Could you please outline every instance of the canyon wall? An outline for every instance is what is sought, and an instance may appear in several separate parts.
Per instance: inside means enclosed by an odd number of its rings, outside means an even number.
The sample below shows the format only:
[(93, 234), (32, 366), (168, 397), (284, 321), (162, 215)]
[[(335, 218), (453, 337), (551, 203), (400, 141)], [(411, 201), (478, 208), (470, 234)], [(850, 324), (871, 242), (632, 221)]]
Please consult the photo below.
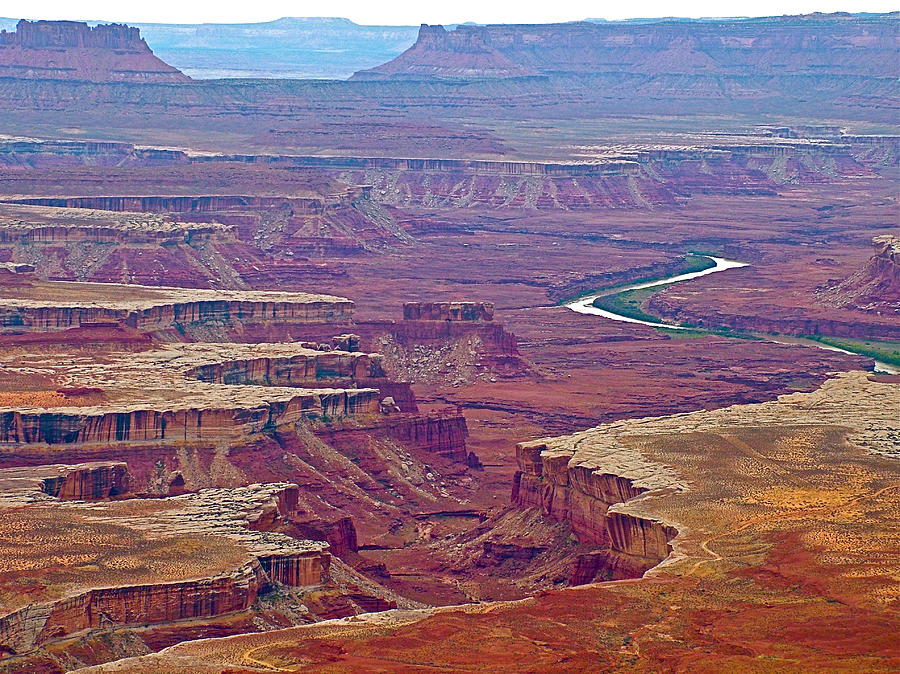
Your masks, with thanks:
[(677, 530), (659, 522), (616, 511), (615, 506), (646, 493), (646, 489), (635, 487), (632, 480), (614, 474), (570, 464), (571, 454), (549, 452), (546, 442), (535, 441), (516, 444), (516, 456), (519, 470), (515, 473), (512, 497), (513, 502), (521, 508), (538, 507), (548, 518), (570, 524), (580, 543), (599, 546), (602, 550), (580, 559), (573, 571), (573, 581), (587, 582), (600, 572), (608, 579), (636, 577), (663, 561), (671, 551), (670, 541), (678, 534)]
[(152, 306), (141, 308), (121, 308), (99, 304), (79, 306), (49, 306), (32, 305), (0, 307), (0, 327), (44, 331), (74, 328), (86, 323), (92, 324), (114, 322), (139, 330), (162, 330), (194, 323), (215, 322), (246, 324), (262, 323), (342, 323), (351, 321), (353, 303), (348, 300), (297, 302), (222, 300), (200, 300), (168, 303), (162, 300)]
[(114, 463), (90, 463), (71, 466), (61, 474), (43, 479), (43, 489), (45, 493), (61, 500), (82, 500), (86, 501), (97, 500), (128, 494), (130, 490), (130, 477), (126, 462), (116, 462)]
[(214, 439), (238, 439), (278, 425), (294, 423), (312, 417), (341, 418), (354, 415), (374, 414), (378, 412), (379, 393), (374, 389), (332, 390), (301, 393), (286, 401), (272, 401), (249, 408), (189, 409), (163, 410), (144, 409), (117, 411), (109, 409), (52, 411), (0, 410), (0, 443), (29, 444), (87, 444), (121, 442), (146, 442), (151, 441), (190, 442)]

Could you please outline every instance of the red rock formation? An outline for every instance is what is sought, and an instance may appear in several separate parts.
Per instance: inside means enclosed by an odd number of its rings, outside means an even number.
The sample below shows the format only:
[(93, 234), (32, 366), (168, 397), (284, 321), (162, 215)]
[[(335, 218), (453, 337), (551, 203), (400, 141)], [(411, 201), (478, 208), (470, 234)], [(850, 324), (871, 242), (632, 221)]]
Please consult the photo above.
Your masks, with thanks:
[(63, 500), (99, 500), (127, 494), (130, 489), (128, 469), (125, 461), (115, 463), (89, 463), (69, 466), (64, 474), (43, 479), (44, 492)]
[(403, 320), (459, 321), (480, 322), (487, 322), (493, 319), (494, 307), (492, 303), (484, 302), (405, 302), (403, 308)]
[(900, 239), (886, 234), (875, 239), (877, 251), (864, 267), (837, 285), (823, 290), (820, 294), (823, 300), (832, 306), (852, 308), (869, 312), (900, 313)]
[(137, 28), (117, 24), (101, 25), (90, 27), (85, 23), (65, 21), (32, 21), (21, 20), (14, 33), (0, 32), (0, 73), (3, 77), (63, 80), (82, 80), (95, 82), (174, 83), (188, 83), (191, 79), (153, 55)]
[(12, 410), (0, 412), (0, 442), (27, 444), (41, 443), (58, 444), (165, 441), (191, 442), (206, 439), (237, 439), (280, 424), (292, 424), (310, 415), (339, 418), (351, 415), (376, 413), (379, 399), (378, 392), (370, 389), (299, 393), (288, 402), (275, 401), (252, 408), (188, 409), (163, 411), (159, 410), (105, 411), (98, 409), (81, 412), (33, 412)]
[(572, 583), (578, 584), (590, 581), (599, 574), (606, 578), (622, 578), (639, 576), (666, 558), (671, 550), (669, 541), (677, 535), (677, 530), (655, 521), (617, 512), (612, 508), (645, 492), (643, 488), (636, 488), (629, 479), (578, 466), (569, 466), (570, 455), (541, 455), (548, 448), (542, 441), (517, 443), (516, 452), (519, 469), (514, 478), (512, 501), (523, 508), (540, 507), (547, 517), (570, 524), (581, 543), (604, 546), (597, 554), (578, 559), (572, 573)]

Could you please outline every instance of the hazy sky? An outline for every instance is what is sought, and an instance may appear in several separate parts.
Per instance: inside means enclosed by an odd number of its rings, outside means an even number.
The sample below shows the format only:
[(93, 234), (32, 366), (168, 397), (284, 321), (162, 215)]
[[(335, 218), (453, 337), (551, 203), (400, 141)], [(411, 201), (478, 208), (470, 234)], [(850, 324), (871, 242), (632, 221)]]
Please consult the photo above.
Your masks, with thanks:
[(333, 0), (329, 2), (297, 0), (258, 0), (251, 2), (176, 0), (154, 0), (150, 2), (125, 2), (113, 0), (4, 0), (0, 5), (0, 16), (37, 19), (71, 19), (180, 23), (223, 22), (228, 23), (266, 21), (285, 16), (303, 17), (326, 16), (346, 17), (358, 23), (381, 25), (416, 25), (422, 23), (459, 23), (467, 21), (482, 23), (538, 23), (595, 18), (618, 19), (636, 17), (685, 16), (694, 17), (783, 15), (824, 11), (891, 11), (896, 9), (897, 0), (740, 0), (728, 2), (717, 0), (685, 0), (678, 2), (655, 0), (631, 0), (627, 2), (602, 2), (578, 0), (436, 0)]

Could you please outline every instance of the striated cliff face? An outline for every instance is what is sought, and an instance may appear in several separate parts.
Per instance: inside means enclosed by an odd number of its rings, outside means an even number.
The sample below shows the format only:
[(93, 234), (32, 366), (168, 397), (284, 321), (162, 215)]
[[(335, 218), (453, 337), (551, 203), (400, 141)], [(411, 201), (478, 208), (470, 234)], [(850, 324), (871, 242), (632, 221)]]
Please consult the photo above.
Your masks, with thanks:
[(371, 353), (334, 351), (300, 354), (285, 358), (262, 357), (249, 360), (240, 360), (208, 364), (189, 370), (186, 374), (205, 382), (224, 384), (250, 384), (268, 386), (294, 386), (332, 379), (348, 379), (356, 381), (369, 380), (385, 377), (381, 354)]
[(43, 478), (43, 488), (46, 493), (61, 500), (99, 500), (127, 494), (130, 489), (130, 478), (126, 462), (96, 463), (81, 464), (69, 467), (67, 471), (58, 476)]
[(636, 486), (633, 479), (602, 468), (589, 468), (582, 465), (569, 465), (574, 453), (552, 451), (545, 441), (522, 442), (515, 446), (519, 470), (515, 473), (512, 497), (513, 502), (522, 508), (539, 507), (548, 518), (570, 524), (581, 543), (601, 546), (603, 550), (580, 557), (570, 579), (575, 584), (589, 582), (599, 574), (608, 579), (637, 577), (664, 560), (671, 551), (670, 541), (678, 534), (677, 530), (658, 521), (619, 511), (615, 507), (648, 492), (647, 488)]
[(79, 80), (95, 82), (172, 83), (189, 83), (190, 78), (157, 58), (142, 38), (138, 29), (118, 24), (100, 25), (93, 27), (81, 22), (61, 21), (33, 21), (21, 20), (14, 33), (0, 32), (0, 76), (10, 78), (65, 80)]
[[(30, 291), (0, 301), (0, 329), (19, 332), (23, 330), (42, 331), (64, 330), (88, 323), (118, 322), (135, 329), (149, 331), (173, 328), (183, 330), (193, 324), (213, 322), (234, 325), (265, 323), (343, 323), (351, 320), (353, 304), (350, 300), (331, 296), (300, 293), (221, 291), (113, 284), (78, 285), (58, 284), (45, 285), (35, 280), (22, 279), (18, 285), (28, 286)], [(82, 292), (93, 291), (91, 301), (82, 301), (68, 297), (70, 291), (79, 296)]]

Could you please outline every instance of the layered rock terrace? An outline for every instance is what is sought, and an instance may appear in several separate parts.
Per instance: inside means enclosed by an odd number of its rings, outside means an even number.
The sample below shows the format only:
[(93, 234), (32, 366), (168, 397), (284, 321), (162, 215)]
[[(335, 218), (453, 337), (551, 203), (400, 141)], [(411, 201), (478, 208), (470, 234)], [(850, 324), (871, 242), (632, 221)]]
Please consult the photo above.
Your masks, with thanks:
[(36, 281), (17, 284), (13, 293), (0, 298), (0, 325), (7, 330), (62, 330), (90, 323), (115, 321), (139, 330), (162, 330), (185, 324), (213, 321), (251, 323), (279, 322), (298, 323), (347, 322), (351, 317), (353, 303), (345, 298), (297, 292), (208, 290), (113, 284), (94, 284), (61, 282), (47, 283)]
[(141, 441), (189, 441), (236, 438), (311, 418), (359, 416), (378, 413), (379, 390), (372, 388), (327, 388), (328, 379), (352, 381), (359, 375), (370, 381), (384, 377), (378, 354), (320, 351), (296, 344), (233, 344), (175, 343), (164, 348), (138, 352), (110, 352), (105, 358), (87, 362), (76, 352), (67, 357), (61, 352), (46, 357), (40, 365), (33, 355), (22, 365), (15, 350), (8, 352), (3, 364), (7, 373), (26, 372), (37, 366), (56, 380), (103, 392), (102, 404), (66, 407), (66, 402), (51, 408), (25, 406), (0, 408), (0, 443), (91, 443)]
[[(9, 653), (24, 653), (46, 641), (85, 629), (148, 624), (209, 617), (247, 609), (266, 586), (277, 583), (294, 586), (319, 586), (328, 579), (330, 560), (327, 543), (294, 538), (265, 529), (296, 515), (298, 486), (287, 484), (252, 485), (233, 489), (210, 489), (161, 500), (134, 499), (91, 503), (56, 500), (37, 487), (30, 491), (19, 488), (29, 470), (40, 480), (51, 469), (43, 468), (0, 470), (0, 504), (4, 532), (2, 557), (7, 561), (0, 575), (0, 647)], [(16, 593), (10, 582), (20, 583), (29, 578), (35, 591), (25, 597)]]

